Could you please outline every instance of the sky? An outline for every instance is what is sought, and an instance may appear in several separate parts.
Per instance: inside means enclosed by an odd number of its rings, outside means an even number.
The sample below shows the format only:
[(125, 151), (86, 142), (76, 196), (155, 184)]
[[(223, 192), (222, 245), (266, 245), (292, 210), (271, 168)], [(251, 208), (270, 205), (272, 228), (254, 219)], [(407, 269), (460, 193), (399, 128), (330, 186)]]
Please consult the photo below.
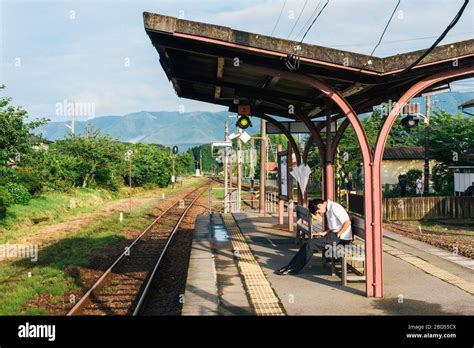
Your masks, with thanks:
[[(220, 111), (225, 109), (220, 106), (178, 98), (159, 64), (159, 57), (144, 30), (142, 14), (145, 11), (226, 26), (236, 29), (269, 35), (274, 31), (274, 36), (294, 39), (315, 9), (325, 1), (317, 0), (203, 0), (107, 1), (0, 0), (1, 25), (0, 30), (0, 83), (7, 87), (0, 93), (13, 98), (12, 104), (26, 108), (32, 118), (45, 117), (54, 121), (65, 119), (66, 110), (60, 107), (71, 101), (83, 104), (92, 116), (119, 115), (140, 111)], [(369, 54), (375, 46), (398, 0), (331, 0), (304, 42), (355, 52)], [(382, 42), (373, 55), (382, 57), (429, 47), (447, 26), (462, 5), (463, 0), (402, 0)], [(471, 39), (474, 35), (474, 6), (471, 0), (459, 22), (441, 44)], [(472, 79), (453, 84), (453, 91), (474, 91)], [(282, 17), (275, 27), (281, 11)]]

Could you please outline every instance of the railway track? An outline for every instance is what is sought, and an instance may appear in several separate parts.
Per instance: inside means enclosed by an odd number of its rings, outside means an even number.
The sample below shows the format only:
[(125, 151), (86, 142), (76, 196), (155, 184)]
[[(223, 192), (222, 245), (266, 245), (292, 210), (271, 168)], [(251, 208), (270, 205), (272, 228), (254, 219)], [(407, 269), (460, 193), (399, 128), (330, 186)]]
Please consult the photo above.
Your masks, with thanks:
[(67, 314), (67, 316), (80, 315), (138, 315), (149, 293), (150, 287), (176, 233), (179, 229), (181, 223), (191, 208), (206, 189), (201, 186), (189, 193), (183, 200), (177, 201), (159, 215), (125, 250), (75, 305)]
[[(216, 182), (220, 184), (224, 184), (224, 180), (218, 177), (212, 177), (211, 179)], [(250, 192), (251, 190), (249, 186), (245, 183), (242, 183), (242, 190)], [(234, 187), (237, 187), (236, 184), (233, 184)], [(256, 187), (258, 187), (257, 185)]]

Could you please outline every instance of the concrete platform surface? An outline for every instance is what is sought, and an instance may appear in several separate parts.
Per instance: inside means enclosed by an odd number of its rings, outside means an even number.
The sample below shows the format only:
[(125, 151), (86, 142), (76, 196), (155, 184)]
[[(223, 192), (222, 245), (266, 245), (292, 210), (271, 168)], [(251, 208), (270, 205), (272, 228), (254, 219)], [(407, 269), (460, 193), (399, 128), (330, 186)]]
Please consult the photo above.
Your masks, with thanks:
[[(234, 216), (242, 232), (246, 237), (251, 248), (271, 285), (280, 299), (288, 315), (474, 315), (474, 296), (468, 292), (439, 278), (425, 272), (420, 268), (388, 253), (384, 252), (384, 287), (385, 295), (383, 299), (367, 298), (365, 294), (365, 282), (350, 282), (346, 288), (341, 285), (339, 276), (331, 276), (330, 269), (324, 266), (319, 255), (314, 255), (310, 263), (297, 275), (278, 276), (272, 272), (288, 262), (298, 250), (298, 246), (294, 244), (294, 235), (283, 229), (278, 229), (278, 218), (269, 216), (263, 217), (254, 213), (239, 213)], [(423, 263), (429, 262), (446, 275), (446, 272), (462, 279), (472, 287), (474, 273), (471, 268), (462, 266), (462, 262), (452, 262), (438, 249), (421, 242), (412, 243), (412, 239), (395, 235), (384, 237), (384, 243), (405, 253), (416, 257)], [(454, 261), (461, 260), (455, 257)]]

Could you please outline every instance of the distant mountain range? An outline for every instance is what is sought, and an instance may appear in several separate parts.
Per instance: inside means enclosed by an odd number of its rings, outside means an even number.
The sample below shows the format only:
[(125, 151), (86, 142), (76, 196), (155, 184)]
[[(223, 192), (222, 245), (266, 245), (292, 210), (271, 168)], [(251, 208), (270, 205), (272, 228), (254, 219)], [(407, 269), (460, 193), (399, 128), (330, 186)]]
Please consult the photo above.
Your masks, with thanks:
[[(107, 116), (97, 117), (88, 121), (90, 129), (98, 129), (103, 134), (107, 134), (120, 141), (134, 143), (138, 142), (160, 144), (168, 146), (179, 145), (181, 152), (190, 147), (224, 139), (224, 124), (227, 119), (231, 130), (235, 129), (235, 118), (229, 118), (230, 113), (225, 111), (221, 112), (191, 112), (187, 113), (171, 112), (154, 112), (143, 111), (120, 116)], [(71, 122), (51, 122), (39, 128), (37, 132), (42, 134), (46, 138), (52, 140), (62, 139), (71, 130), (67, 127)], [(86, 126), (86, 121), (76, 121), (75, 129), (77, 134), (85, 134)], [(258, 124), (249, 133), (258, 132)]]
[[(216, 140), (222, 140), (224, 136), (224, 122), (228, 119), (230, 131), (235, 131), (235, 118), (229, 118), (230, 113), (226, 111), (218, 112), (191, 112), (187, 113), (171, 112), (154, 112), (142, 111), (119, 116), (102, 116), (89, 120), (89, 126), (94, 129), (98, 129), (103, 134), (107, 134), (121, 141), (135, 143), (139, 142), (160, 144), (168, 146), (178, 145), (181, 152), (192, 146), (209, 143)], [(438, 108), (453, 113), (459, 112), (458, 106), (466, 101), (474, 98), (474, 92), (450, 92), (432, 96), (432, 110), (434, 111)], [(62, 139), (70, 130), (66, 125), (71, 122), (51, 122), (36, 131), (46, 138), (52, 140)], [(86, 121), (76, 121), (76, 130), (77, 134), (85, 134)], [(259, 122), (254, 122), (254, 126), (247, 131), (251, 134), (259, 132)], [(421, 104), (421, 112), (424, 113), (425, 105), (422, 99), (413, 99)]]
[[(463, 103), (469, 100), (474, 99), (474, 92), (447, 92), (431, 96), (431, 107), (432, 113), (438, 109), (439, 109), (455, 114), (459, 112), (458, 106)], [(425, 103), (424, 98), (416, 98), (412, 101), (420, 103), (422, 113), (426, 112), (425, 111)]]

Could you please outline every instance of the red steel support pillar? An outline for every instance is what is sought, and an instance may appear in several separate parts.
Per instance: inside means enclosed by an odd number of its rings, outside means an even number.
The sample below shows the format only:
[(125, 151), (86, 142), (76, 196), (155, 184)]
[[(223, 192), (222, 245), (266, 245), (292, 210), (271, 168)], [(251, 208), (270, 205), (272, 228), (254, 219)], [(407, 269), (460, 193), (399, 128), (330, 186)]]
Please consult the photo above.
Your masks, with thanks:
[[(404, 93), (392, 109), (389, 114), (380, 131), (376, 144), (374, 155), (374, 161), (371, 166), (371, 175), (373, 182), (373, 198), (375, 202), (380, 203), (382, 200), (381, 177), (381, 168), (382, 160), (385, 144), (393, 124), (398, 116), (404, 105), (417, 95), (431, 86), (447, 80), (452, 80), (461, 77), (465, 77), (474, 76), (474, 67), (466, 67), (464, 68), (454, 68), (451, 70), (435, 74), (420, 81), (415, 84)], [(373, 243), (378, 248), (382, 249), (382, 204), (375, 204), (373, 213), (374, 229)], [(376, 272), (374, 282), (382, 285), (379, 287), (375, 287), (375, 297), (383, 297), (383, 268)], [(374, 264), (382, 266), (382, 253), (374, 255)]]
[[(378, 280), (383, 279), (382, 272), (381, 256), (383, 251), (381, 244), (374, 244), (375, 223), (373, 219), (374, 204), (381, 207), (381, 200), (375, 201), (373, 195), (373, 155), (365, 132), (354, 110), (348, 102), (336, 91), (329, 86), (322, 82), (309, 76), (291, 72), (275, 70), (270, 68), (266, 68), (258, 67), (258, 72), (273, 76), (277, 75), (281, 78), (306, 84), (321, 92), (329, 98), (340, 108), (342, 113), (348, 118), (353, 127), (360, 145), (363, 158), (364, 172), (364, 197), (365, 211), (366, 247), (366, 295), (370, 297), (376, 296), (383, 297), (383, 284)], [(319, 135), (314, 126), (309, 120), (304, 117), (300, 120), (305, 122), (317, 142)]]
[[(288, 196), (290, 201), (288, 203), (288, 228), (289, 232), (293, 232), (294, 230), (294, 212), (293, 193), (293, 189), (292, 184), (289, 188)], [(293, 160), (292, 159), (293, 154), (292, 147), (288, 146), (287, 150), (288, 156), (288, 163), (287, 161), (290, 170), (291, 172)], [(290, 177), (289, 180), (291, 180)]]
[(334, 159), (334, 154), (332, 150), (331, 129), (331, 109), (329, 105), (326, 109), (326, 148), (324, 168), (325, 175), (324, 176), (324, 199), (334, 201), (335, 195), (335, 182)]
[(265, 187), (267, 164), (266, 165), (267, 146), (266, 125), (266, 121), (263, 119), (261, 119), (261, 139), (260, 156), (261, 154), (260, 163), (260, 186), (259, 184), (260, 189), (259, 212), (264, 215), (266, 215), (265, 202), (265, 191), (266, 193)]
[[(282, 225), (284, 224), (284, 200), (279, 197), (278, 205), (279, 211), (279, 224)], [(277, 153), (283, 152), (282, 151), (282, 146), (283, 145), (279, 144), (277, 146)], [(281, 168), (279, 168), (279, 172), (281, 173)], [(280, 191), (280, 186), (279, 189)]]
[[(360, 145), (363, 158), (364, 178), (364, 218), (366, 234), (366, 296), (371, 297), (383, 297), (383, 260), (382, 237), (382, 202), (381, 179), (381, 164), (384, 147), (391, 128), (403, 105), (412, 98), (427, 88), (441, 82), (462, 77), (474, 76), (474, 67), (458, 68), (435, 74), (417, 83), (412, 87), (400, 98), (399, 102), (391, 111), (380, 132), (374, 153), (372, 153), (366, 134), (352, 106), (336, 91), (324, 83), (311, 77), (297, 73), (277, 70), (269, 68), (258, 67), (258, 72), (306, 84), (323, 93), (335, 103), (341, 110), (353, 127)], [(313, 123), (303, 120), (312, 131), (312, 135), (315, 135)]]

